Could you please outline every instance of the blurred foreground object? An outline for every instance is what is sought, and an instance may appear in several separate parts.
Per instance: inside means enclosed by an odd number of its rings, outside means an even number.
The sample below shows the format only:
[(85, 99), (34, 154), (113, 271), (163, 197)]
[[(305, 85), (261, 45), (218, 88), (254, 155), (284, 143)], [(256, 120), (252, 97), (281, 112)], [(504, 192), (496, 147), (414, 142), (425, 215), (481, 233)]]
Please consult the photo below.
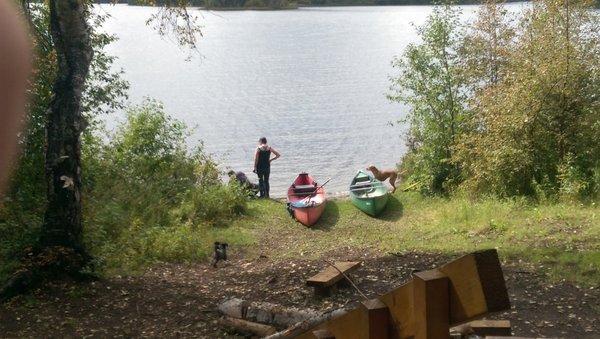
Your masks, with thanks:
[(17, 152), (18, 137), (25, 117), (26, 93), (30, 68), (30, 49), (26, 27), (21, 17), (12, 5), (11, 1), (1, 0), (0, 5), (0, 196), (3, 194), (6, 182), (10, 174), (13, 161)]

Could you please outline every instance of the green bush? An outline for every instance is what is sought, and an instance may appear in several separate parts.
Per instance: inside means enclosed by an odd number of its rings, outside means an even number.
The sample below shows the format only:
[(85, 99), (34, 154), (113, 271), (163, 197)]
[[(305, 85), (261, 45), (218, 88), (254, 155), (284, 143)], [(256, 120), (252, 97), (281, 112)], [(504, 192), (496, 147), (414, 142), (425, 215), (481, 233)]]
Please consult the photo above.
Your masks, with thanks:
[(121, 125), (105, 144), (97, 137), (91, 137), (84, 155), (87, 172), (84, 183), (87, 199), (85, 203), (85, 236), (87, 244), (95, 257), (104, 265), (110, 268), (128, 268), (152, 261), (186, 261), (204, 257), (211, 243), (208, 227), (214, 224), (221, 224), (243, 212), (247, 203), (244, 194), (237, 186), (224, 185), (220, 179), (216, 163), (202, 151), (202, 146), (189, 150), (186, 141), (189, 132), (184, 124), (168, 116), (159, 102), (148, 100), (141, 105), (128, 110), (126, 122)]
[[(30, 3), (28, 17), (33, 28), (31, 31), (34, 36), (34, 76), (31, 81), (27, 123), (24, 131), (20, 136), (21, 153), (11, 178), (8, 190), (0, 202), (0, 268), (0, 282), (13, 271), (26, 248), (34, 246), (37, 242), (46, 204), (46, 187), (44, 146), (45, 148), (45, 127), (47, 120), (47, 110), (52, 99), (52, 90), (56, 69), (56, 58), (49, 30), (49, 9), (46, 3)], [(113, 67), (114, 57), (105, 53), (105, 47), (115, 40), (114, 36), (102, 32), (102, 25), (107, 16), (100, 14), (92, 14), (89, 19), (93, 21), (91, 36), (94, 55), (82, 100), (83, 111), (91, 130), (97, 127), (96, 119), (100, 115), (123, 107), (128, 85), (120, 76), (122, 72)], [(88, 147), (88, 139), (85, 135), (84, 149)]]
[[(237, 188), (222, 185), (215, 162), (203, 153), (202, 146), (190, 150), (185, 142), (189, 132), (184, 124), (169, 117), (158, 102), (150, 101), (129, 110), (127, 121), (113, 133), (104, 132), (98, 116), (124, 107), (128, 85), (113, 67), (114, 57), (107, 54), (103, 49), (116, 38), (100, 31), (106, 16), (93, 14), (89, 17), (93, 22), (92, 41), (94, 56), (82, 101), (83, 110), (88, 126), (82, 136), (82, 154), (84, 239), (90, 250), (104, 267), (133, 266), (156, 260), (192, 260), (204, 257), (211, 241), (211, 224), (220, 224), (244, 211), (245, 201)], [(35, 76), (32, 80), (27, 128), (21, 136), (22, 153), (11, 180), (9, 190), (0, 201), (0, 282), (10, 275), (18, 265), (25, 248), (36, 245), (46, 206), (46, 185), (44, 157), (46, 113), (51, 101), (56, 58), (48, 28), (49, 24), (48, 7), (42, 3), (31, 5), (30, 19), (35, 37)]]
[(460, 10), (451, 5), (436, 6), (425, 24), (417, 30), (422, 40), (421, 44), (410, 44), (402, 56), (394, 60), (393, 65), (401, 72), (398, 77), (393, 78), (391, 100), (407, 104), (411, 108), (404, 121), (409, 123), (408, 138), (409, 152), (402, 162), (401, 169), (410, 182), (415, 184), (424, 193), (446, 193), (459, 178), (459, 166), (452, 162), (454, 147), (465, 131), (465, 121), (470, 113), (465, 107), (465, 83), (461, 75), (459, 48), (460, 44)]
[(461, 163), (466, 179), (465, 184), (476, 191), (492, 192), (502, 196), (525, 195), (547, 198), (552, 197), (587, 197), (593, 195), (596, 184), (594, 174), (600, 163), (600, 98), (597, 94), (600, 90), (600, 41), (597, 37), (600, 19), (591, 2), (579, 1), (571, 3), (554, 0), (535, 1), (523, 14), (523, 18), (518, 25), (519, 34), (501, 55), (508, 61), (499, 67), (499, 76), (496, 82), (476, 93), (472, 101), (477, 102), (475, 128), (462, 140), (456, 160)]
[(424, 25), (417, 30), (423, 41), (408, 46), (403, 56), (393, 61), (401, 73), (393, 79), (391, 99), (409, 105), (408, 152), (400, 166), (408, 185), (426, 193), (446, 193), (461, 190), (476, 196), (494, 195), (504, 197), (527, 196), (542, 200), (594, 198), (599, 189), (598, 172), (600, 168), (600, 71), (600, 40), (596, 37), (600, 27), (600, 17), (592, 1), (535, 0), (516, 21), (496, 0), (491, 0), (480, 7), (475, 21), (468, 25), (459, 21), (457, 8), (446, 5), (436, 7)]

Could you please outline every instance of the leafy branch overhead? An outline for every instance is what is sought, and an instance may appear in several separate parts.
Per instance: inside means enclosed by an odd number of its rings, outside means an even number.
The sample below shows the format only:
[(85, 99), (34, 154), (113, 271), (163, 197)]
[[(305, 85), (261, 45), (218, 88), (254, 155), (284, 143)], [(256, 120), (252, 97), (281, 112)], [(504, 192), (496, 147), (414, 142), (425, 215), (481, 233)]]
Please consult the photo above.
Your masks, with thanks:
[(198, 39), (203, 36), (202, 29), (198, 15), (191, 14), (189, 8), (190, 2), (186, 0), (163, 0), (159, 1), (153, 0), (137, 0), (138, 5), (157, 6), (157, 12), (153, 14), (147, 19), (146, 24), (150, 26), (162, 36), (173, 39), (179, 46), (193, 50), (197, 50)]

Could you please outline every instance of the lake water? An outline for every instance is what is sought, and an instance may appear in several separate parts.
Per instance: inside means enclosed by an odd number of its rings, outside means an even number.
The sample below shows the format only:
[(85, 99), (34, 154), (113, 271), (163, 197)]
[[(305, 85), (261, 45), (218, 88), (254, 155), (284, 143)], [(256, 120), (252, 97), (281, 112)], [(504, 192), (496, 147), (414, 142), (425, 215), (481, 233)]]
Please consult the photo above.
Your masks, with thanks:
[[(305, 8), (289, 11), (231, 11), (219, 12), (197, 11), (202, 17), (204, 37), (199, 42), (200, 55), (186, 61), (188, 54), (172, 42), (161, 38), (144, 23), (156, 9), (152, 8), (104, 5), (99, 8), (113, 16), (106, 22), (105, 29), (119, 36), (119, 41), (110, 46), (109, 51), (118, 57), (117, 66), (125, 70), (125, 77), (131, 84), (130, 103), (140, 103), (146, 96), (161, 100), (171, 115), (196, 128), (190, 143), (204, 142), (206, 150), (214, 154), (224, 170), (230, 168), (246, 172), (252, 180), (253, 154), (259, 137), (266, 136), (272, 146), (282, 154), (281, 159), (273, 163), (271, 173), (271, 195), (282, 197), (297, 173), (307, 170), (320, 182), (332, 177), (327, 190), (332, 193), (344, 191), (357, 170), (373, 164), (379, 167), (394, 167), (405, 151), (403, 127), (389, 125), (405, 116), (407, 108), (386, 99), (390, 83), (389, 76), (396, 74), (391, 65), (393, 57), (402, 53), (406, 46), (417, 39), (413, 25), (421, 25), (431, 10), (430, 6)], [(107, 117), (109, 128), (123, 119), (123, 112)], [(475, 7), (465, 6), (465, 16), (473, 12)]]

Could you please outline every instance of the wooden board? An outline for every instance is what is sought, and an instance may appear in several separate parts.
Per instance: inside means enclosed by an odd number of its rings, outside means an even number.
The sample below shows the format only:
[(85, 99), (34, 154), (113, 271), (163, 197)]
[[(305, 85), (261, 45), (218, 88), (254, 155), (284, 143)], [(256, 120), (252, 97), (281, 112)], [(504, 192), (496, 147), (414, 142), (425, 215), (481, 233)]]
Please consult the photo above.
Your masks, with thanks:
[(355, 270), (360, 266), (360, 262), (335, 262), (334, 265), (339, 269), (329, 266), (307, 280), (307, 285), (311, 286), (324, 287), (328, 287), (333, 285), (344, 278), (340, 271), (347, 274)]
[(450, 287), (450, 324), (459, 324), (491, 312), (495, 312), (510, 309), (510, 303), (501, 266), (496, 250), (488, 250), (471, 253), (440, 267), (440, 271), (448, 276), (451, 282)]
[(461, 326), (468, 326), (476, 335), (484, 337), (491, 336), (511, 336), (511, 324), (509, 320), (474, 320)]
[(360, 308), (367, 319), (365, 322), (368, 327), (367, 334), (369, 339), (389, 339), (389, 334), (392, 330), (390, 316), (388, 307), (378, 299), (372, 299), (362, 302)]
[(415, 326), (415, 339), (440, 339), (449, 338), (449, 280), (447, 276), (436, 269), (433, 270), (423, 271), (413, 274), (413, 311)]
[[(493, 312), (511, 309), (502, 271), (496, 250), (486, 250), (466, 255), (438, 268), (439, 272), (448, 277), (449, 283), (448, 293), (449, 313), (449, 326), (455, 326)], [(389, 308), (393, 330), (389, 338), (414, 338), (416, 333), (414, 281), (412, 280), (378, 298)], [(340, 317), (328, 321), (317, 326), (313, 329), (327, 329), (337, 338), (368, 338), (368, 325), (364, 312), (357, 308)], [(311, 331), (297, 338), (314, 338)]]

